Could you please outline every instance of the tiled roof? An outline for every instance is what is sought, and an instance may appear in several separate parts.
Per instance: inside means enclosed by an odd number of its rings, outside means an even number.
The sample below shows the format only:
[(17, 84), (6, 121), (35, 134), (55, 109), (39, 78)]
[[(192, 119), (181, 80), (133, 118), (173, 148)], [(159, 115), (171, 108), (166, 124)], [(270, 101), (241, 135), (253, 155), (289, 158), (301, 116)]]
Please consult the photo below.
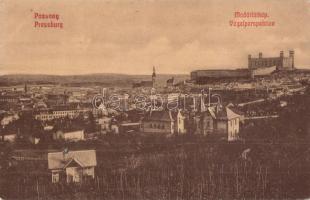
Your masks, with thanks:
[(142, 87), (152, 87), (153, 86), (153, 82), (151, 81), (141, 81), (140, 83)]
[(226, 107), (226, 116), (230, 121), (230, 119), (239, 118), (240, 116), (240, 115), (232, 111), (230, 108)]
[(150, 113), (146, 114), (146, 116), (144, 120), (145, 121), (167, 121), (171, 122), (169, 121), (174, 121), (172, 117), (171, 111), (151, 111)]
[(78, 162), (79, 164), (84, 167), (89, 167), (96, 166), (97, 164), (96, 155), (96, 151), (94, 150), (79, 150), (77, 151), (69, 151), (68, 153), (58, 152), (48, 153), (48, 169), (63, 169), (67, 164), (73, 160), (79, 161)]
[(174, 78), (170, 78), (172, 79), (169, 79), (165, 82), (169, 83), (173, 83), (174, 82)]
[(213, 107), (209, 107), (207, 111), (208, 112), (209, 112), (212, 117), (212, 118), (220, 120), (230, 120), (236, 118), (240, 118), (241, 116), (233, 111), (229, 108), (228, 107), (220, 108)]

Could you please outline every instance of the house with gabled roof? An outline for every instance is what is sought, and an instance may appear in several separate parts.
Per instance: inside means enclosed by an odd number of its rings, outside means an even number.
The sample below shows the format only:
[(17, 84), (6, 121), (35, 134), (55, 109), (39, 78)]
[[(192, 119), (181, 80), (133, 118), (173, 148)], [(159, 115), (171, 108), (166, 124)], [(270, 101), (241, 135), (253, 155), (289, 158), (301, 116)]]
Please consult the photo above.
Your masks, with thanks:
[(211, 106), (207, 108), (195, 116), (196, 132), (196, 133), (205, 135), (212, 134), (217, 134), (221, 136), (222, 136), (229, 141), (233, 141), (238, 139), (239, 137), (239, 127), (242, 116), (238, 114), (232, 110), (228, 107), (223, 107), (222, 105), (219, 105), (215, 106)]
[(12, 131), (7, 131), (9, 132), (4, 132), (0, 134), (0, 142), (1, 140), (5, 141), (10, 142), (15, 142), (15, 141), (17, 137), (17, 136), (16, 132)]
[(52, 182), (55, 183), (62, 182), (73, 183), (77, 183), (81, 182), (85, 179), (90, 178), (95, 179), (95, 167), (97, 166), (96, 151), (94, 150), (78, 150), (76, 151), (72, 151), (56, 152), (48, 153), (48, 168), (52, 175)]
[(161, 111), (155, 110), (157, 111), (151, 111), (145, 115), (145, 116), (142, 120), (141, 131), (147, 133), (165, 133), (172, 134), (176, 133), (179, 134), (183, 134), (186, 132), (184, 124), (185, 117), (180, 109), (178, 112), (173, 112), (169, 110), (159, 110)]

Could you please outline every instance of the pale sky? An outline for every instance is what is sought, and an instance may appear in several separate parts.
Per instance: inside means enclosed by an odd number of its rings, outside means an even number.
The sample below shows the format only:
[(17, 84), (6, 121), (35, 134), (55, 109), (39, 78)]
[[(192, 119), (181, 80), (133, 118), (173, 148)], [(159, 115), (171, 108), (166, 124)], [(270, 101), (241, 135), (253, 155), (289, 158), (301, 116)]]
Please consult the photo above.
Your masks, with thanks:
[[(188, 73), (193, 70), (199, 69), (240, 68), (247, 67), (247, 54), (257, 56), (258, 52), (263, 52), (263, 56), (278, 56), (281, 49), (287, 55), (289, 49), (295, 49), (295, 67), (310, 67), (310, 0), (161, 0), (0, 0), (0, 74), (23, 73), (58, 74), (120, 73), (137, 74), (151, 74), (152, 66), (156, 66), (157, 73)], [(233, 19), (234, 11), (261, 12), (267, 12), (270, 17), (265, 20), (276, 22), (275, 27), (258, 27), (238, 28), (229, 26), (229, 21)], [(59, 14), (64, 29), (42, 28), (34, 28), (34, 12), (49, 14)], [(246, 21), (260, 21), (252, 18)]]

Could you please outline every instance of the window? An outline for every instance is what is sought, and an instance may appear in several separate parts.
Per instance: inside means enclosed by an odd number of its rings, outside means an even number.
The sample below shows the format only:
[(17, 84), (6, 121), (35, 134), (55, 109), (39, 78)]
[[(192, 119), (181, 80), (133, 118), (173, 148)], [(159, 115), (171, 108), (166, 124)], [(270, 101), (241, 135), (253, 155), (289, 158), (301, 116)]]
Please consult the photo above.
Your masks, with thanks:
[(52, 182), (55, 183), (59, 182), (59, 173), (52, 173)]
[(207, 121), (207, 127), (210, 127), (210, 121)]

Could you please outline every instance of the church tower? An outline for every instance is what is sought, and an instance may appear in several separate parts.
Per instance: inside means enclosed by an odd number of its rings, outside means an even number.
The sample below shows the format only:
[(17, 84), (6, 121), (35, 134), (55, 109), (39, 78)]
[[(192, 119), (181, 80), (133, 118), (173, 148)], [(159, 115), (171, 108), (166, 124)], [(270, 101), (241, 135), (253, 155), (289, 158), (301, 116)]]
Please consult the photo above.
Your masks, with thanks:
[(152, 80), (152, 86), (154, 89), (155, 85), (156, 77), (155, 66), (153, 66)]

